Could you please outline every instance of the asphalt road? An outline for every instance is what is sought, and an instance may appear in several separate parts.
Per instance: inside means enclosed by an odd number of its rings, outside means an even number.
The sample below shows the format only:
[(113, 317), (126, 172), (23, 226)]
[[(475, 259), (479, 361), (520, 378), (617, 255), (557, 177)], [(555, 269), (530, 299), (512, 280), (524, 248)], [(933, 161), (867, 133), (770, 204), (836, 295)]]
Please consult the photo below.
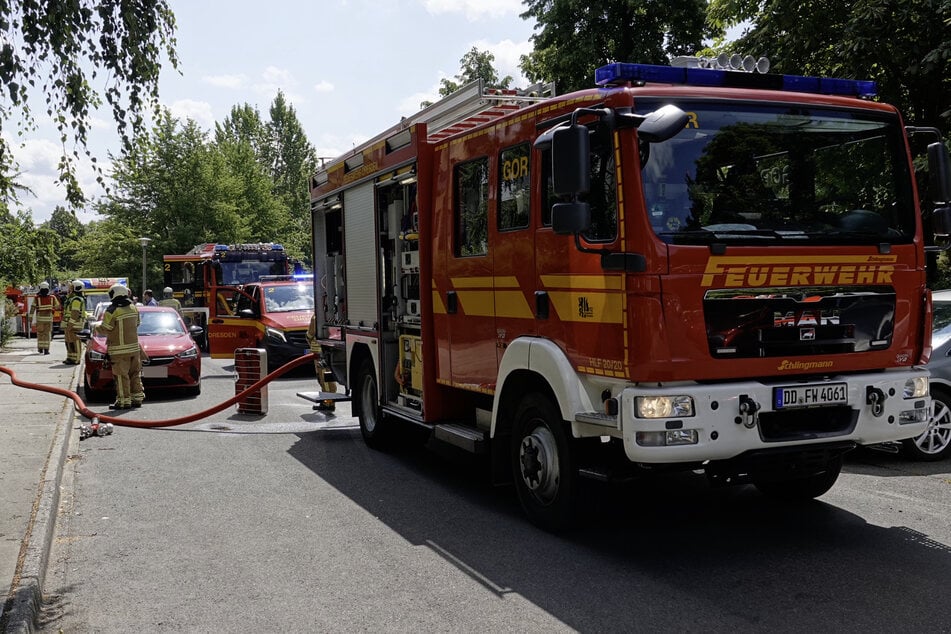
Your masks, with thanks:
[[(239, 415), (233, 407), (201, 422), (165, 429), (116, 428), (115, 435), (72, 443), (41, 632), (210, 631), (325, 632), (724, 632), (951, 632), (951, 463), (910, 463), (892, 455), (863, 452), (851, 456), (836, 487), (819, 501), (794, 508), (768, 502), (751, 487), (711, 489), (702, 476), (688, 474), (616, 488), (591, 487), (589, 522), (567, 536), (551, 536), (524, 521), (512, 489), (489, 487), (478, 464), (464, 457), (428, 450), (410, 442), (387, 454), (367, 449), (346, 403), (332, 417), (316, 411), (294, 393), (315, 388), (313, 374), (303, 373), (271, 383), (267, 417)], [(203, 394), (198, 399), (152, 399), (129, 417), (169, 418), (206, 408), (235, 394), (230, 363), (205, 358)]]

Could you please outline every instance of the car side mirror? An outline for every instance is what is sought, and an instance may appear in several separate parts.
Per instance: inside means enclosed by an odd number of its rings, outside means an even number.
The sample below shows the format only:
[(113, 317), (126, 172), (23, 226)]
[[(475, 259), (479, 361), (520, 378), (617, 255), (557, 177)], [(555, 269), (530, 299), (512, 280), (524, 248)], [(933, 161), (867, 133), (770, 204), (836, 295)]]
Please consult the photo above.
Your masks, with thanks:
[(84, 328), (77, 333), (78, 338), (83, 342), (87, 342), (91, 336), (91, 332), (89, 328)]

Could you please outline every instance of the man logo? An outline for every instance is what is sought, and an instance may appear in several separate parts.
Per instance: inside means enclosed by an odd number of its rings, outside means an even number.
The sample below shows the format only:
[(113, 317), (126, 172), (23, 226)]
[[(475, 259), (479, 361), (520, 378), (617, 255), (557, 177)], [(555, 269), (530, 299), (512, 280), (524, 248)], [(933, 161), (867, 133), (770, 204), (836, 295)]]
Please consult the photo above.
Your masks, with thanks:
[(800, 341), (815, 341), (816, 337), (816, 332), (814, 328), (801, 328), (799, 335)]

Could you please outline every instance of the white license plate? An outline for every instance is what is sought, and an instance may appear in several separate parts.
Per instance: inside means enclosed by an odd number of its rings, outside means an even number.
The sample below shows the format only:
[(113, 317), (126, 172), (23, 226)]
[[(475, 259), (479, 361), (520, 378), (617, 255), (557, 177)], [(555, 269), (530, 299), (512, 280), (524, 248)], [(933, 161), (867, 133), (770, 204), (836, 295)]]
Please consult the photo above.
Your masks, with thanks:
[(848, 385), (844, 383), (824, 383), (820, 384), (789, 386), (774, 388), (774, 409), (778, 410), (783, 409), (799, 408), (841, 404), (848, 404)]
[(146, 378), (168, 378), (168, 368), (164, 366), (143, 366), (142, 371), (142, 376)]

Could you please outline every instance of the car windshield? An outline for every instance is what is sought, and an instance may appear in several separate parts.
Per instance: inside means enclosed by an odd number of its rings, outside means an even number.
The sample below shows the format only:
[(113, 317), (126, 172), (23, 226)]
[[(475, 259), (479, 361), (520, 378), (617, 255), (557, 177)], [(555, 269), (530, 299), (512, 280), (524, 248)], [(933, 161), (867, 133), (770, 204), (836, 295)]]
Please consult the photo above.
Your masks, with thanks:
[(152, 335), (174, 335), (185, 334), (184, 326), (176, 313), (164, 312), (150, 312), (140, 311), (140, 322), (137, 332), (139, 336)]
[(951, 301), (934, 301), (933, 306), (933, 321), (932, 348), (937, 349), (951, 338)]
[[(916, 218), (908, 163), (898, 118), (864, 111), (814, 107), (697, 101), (677, 103), (690, 116), (686, 129), (666, 142), (642, 145), (642, 178), (646, 209), (655, 233), (665, 242), (679, 244), (708, 244), (712, 242), (759, 244), (777, 241), (825, 244), (851, 244), (910, 243), (915, 234)], [(659, 107), (654, 99), (637, 104), (642, 114)]]
[(305, 284), (294, 284), (296, 285), (270, 286), (264, 288), (264, 296), (265, 310), (270, 313), (288, 312), (314, 309), (313, 288)]

